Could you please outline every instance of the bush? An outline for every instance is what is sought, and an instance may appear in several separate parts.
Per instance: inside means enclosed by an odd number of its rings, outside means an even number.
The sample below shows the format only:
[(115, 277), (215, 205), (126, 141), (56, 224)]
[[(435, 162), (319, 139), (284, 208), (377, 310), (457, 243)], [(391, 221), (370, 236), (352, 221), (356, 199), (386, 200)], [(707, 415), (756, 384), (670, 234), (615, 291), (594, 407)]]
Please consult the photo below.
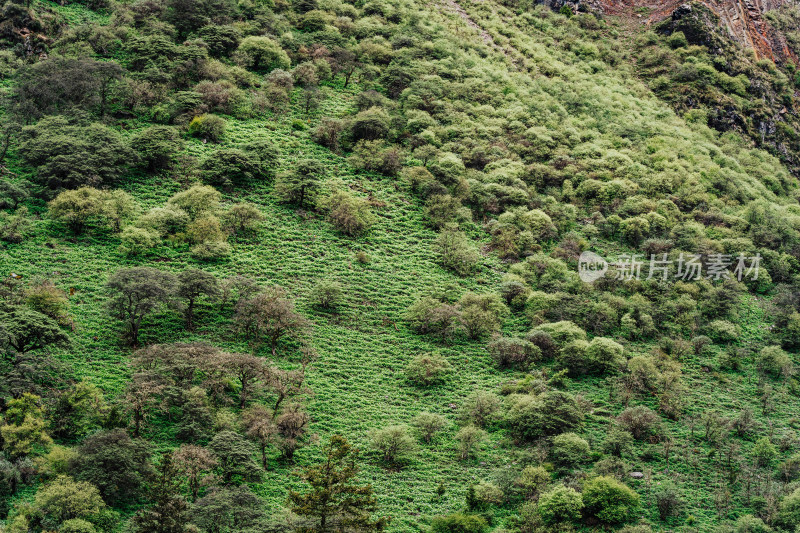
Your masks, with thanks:
[(487, 530), (488, 525), (485, 519), (478, 515), (473, 514), (455, 513), (448, 515), (434, 518), (431, 523), (431, 529), (432, 533), (482, 533)]
[(574, 522), (580, 519), (584, 504), (582, 495), (573, 489), (560, 485), (542, 494), (539, 499), (538, 506), (539, 513), (543, 521), (547, 524), (555, 524), (565, 522)]
[(141, 162), (145, 164), (148, 169), (152, 171), (169, 168), (172, 164), (178, 152), (182, 150), (184, 144), (175, 128), (169, 126), (158, 125), (147, 128), (131, 137), (130, 145), (138, 154)]
[(242, 40), (236, 51), (235, 56), (239, 63), (246, 68), (258, 72), (269, 72), (275, 69), (281, 69), (285, 70), (289, 68), (291, 63), (289, 57), (277, 42), (265, 36), (249, 36)]
[(359, 236), (366, 232), (376, 221), (375, 217), (371, 212), (367, 201), (356, 197), (344, 190), (333, 192), (333, 193), (323, 200), (322, 205), (328, 212), (328, 219), (342, 232), (349, 236)]
[(372, 448), (379, 452), (383, 461), (390, 465), (399, 465), (408, 461), (410, 455), (416, 448), (414, 441), (409, 435), (406, 426), (398, 425), (394, 425), (381, 429), (371, 431), (369, 435), (370, 441)]
[(144, 254), (150, 251), (160, 243), (160, 236), (155, 232), (148, 229), (135, 226), (126, 226), (120, 235), (121, 243), (118, 250), (122, 255), (135, 256)]
[(708, 336), (716, 342), (719, 343), (727, 343), (734, 342), (740, 335), (739, 328), (730, 322), (723, 320), (713, 320), (708, 326)]
[(452, 371), (452, 367), (448, 361), (442, 356), (438, 354), (423, 354), (417, 356), (410, 361), (405, 371), (407, 379), (413, 383), (420, 386), (429, 386), (444, 381), (447, 376)]
[(630, 432), (636, 440), (645, 440), (646, 438), (660, 434), (660, 426), (661, 420), (657, 413), (645, 406), (634, 406), (626, 409), (616, 418), (621, 427)]
[(588, 442), (574, 433), (564, 433), (554, 437), (552, 443), (551, 454), (556, 463), (563, 467), (570, 468), (590, 460), (590, 447)]
[(232, 248), (227, 242), (219, 240), (211, 240), (209, 241), (205, 241), (192, 247), (190, 251), (192, 256), (200, 260), (210, 260), (221, 259), (229, 256), (232, 252)]
[(777, 456), (778, 454), (777, 450), (768, 437), (765, 436), (758, 439), (754, 444), (751, 450), (750, 454), (757, 466), (762, 467), (770, 466)]
[(260, 162), (256, 156), (237, 149), (220, 149), (207, 156), (202, 162), (199, 168), (203, 181), (211, 185), (228, 189), (237, 186), (245, 185), (259, 174)]
[(373, 140), (385, 138), (388, 134), (389, 130), (390, 117), (386, 111), (379, 107), (372, 107), (358, 113), (354, 118), (351, 127), (351, 134), (354, 140), (358, 140), (362, 139), (369, 140)]
[(255, 233), (258, 228), (260, 222), (264, 220), (263, 215), (257, 206), (246, 202), (242, 202), (233, 205), (224, 215), (224, 221), (226, 229), (235, 235), (242, 235)]
[(201, 138), (211, 142), (220, 142), (225, 134), (227, 123), (224, 119), (216, 115), (207, 114), (194, 117), (189, 124), (187, 132), (191, 136)]
[(440, 415), (427, 412), (422, 412), (415, 417), (412, 422), (419, 432), (421, 437), (426, 443), (430, 443), (434, 436), (448, 425), (446, 418)]
[(523, 492), (526, 498), (534, 498), (550, 483), (551, 475), (547, 469), (541, 466), (535, 466), (529, 465), (523, 469), (515, 483)]
[(501, 337), (494, 340), (488, 344), (487, 350), (493, 359), (502, 367), (519, 366), (524, 368), (540, 359), (542, 355), (541, 349), (533, 343), (526, 340), (510, 337)]
[(405, 319), (409, 322), (411, 329), (421, 334), (433, 334), (438, 335), (444, 340), (454, 335), (460, 328), (460, 314), (458, 310), (455, 306), (442, 302), (431, 297), (424, 297), (411, 306), (405, 313)]
[(338, 282), (332, 281), (320, 281), (315, 285), (310, 294), (310, 298), (313, 303), (318, 306), (325, 309), (335, 309), (340, 302), (342, 295), (342, 287)]
[(499, 412), (500, 404), (500, 399), (493, 393), (486, 391), (475, 391), (467, 397), (461, 407), (459, 416), (462, 421), (472, 423), (479, 427), (483, 427), (495, 421)]
[(625, 365), (625, 359), (623, 355), (624, 350), (622, 346), (610, 339), (599, 337), (595, 337), (589, 344), (586, 349), (586, 363), (591, 372), (597, 374), (612, 374), (617, 372)]
[(664, 521), (673, 516), (679, 514), (682, 503), (680, 492), (674, 484), (670, 482), (662, 482), (654, 491), (654, 497), (660, 520)]
[(478, 454), (487, 438), (487, 432), (473, 425), (467, 425), (459, 430), (455, 436), (455, 439), (458, 444), (459, 459), (464, 460), (474, 457)]
[(793, 371), (793, 364), (787, 353), (778, 346), (769, 346), (762, 349), (756, 358), (756, 365), (760, 371), (773, 376), (777, 376), (781, 375), (788, 376), (792, 375)]
[(461, 297), (458, 302), (460, 313), (460, 319), (469, 337), (473, 339), (477, 339), (492, 334), (501, 328), (503, 319), (510, 313), (500, 296), (494, 293), (484, 294), (477, 294), (469, 292)]
[(433, 250), (437, 254), (439, 263), (443, 266), (462, 276), (466, 276), (474, 271), (481, 257), (478, 252), (463, 232), (459, 231), (456, 226), (447, 226), (437, 237), (433, 245)]
[(560, 322), (541, 324), (533, 331), (541, 331), (547, 333), (557, 345), (562, 345), (575, 340), (586, 340), (586, 332), (571, 321), (560, 321)]
[(80, 189), (62, 192), (48, 204), (50, 217), (65, 223), (73, 233), (79, 234), (90, 221), (99, 217), (103, 214), (103, 207), (106, 196), (102, 191), (89, 187), (81, 187)]
[(639, 505), (639, 495), (620, 481), (606, 476), (599, 476), (584, 483), (583, 496), (586, 512), (606, 524), (621, 524), (630, 520), (634, 517)]
[(577, 428), (582, 424), (584, 415), (574, 397), (567, 393), (560, 391), (548, 391), (536, 396), (528, 395), (520, 395), (509, 398), (508, 409), (506, 413), (505, 422), (512, 434), (518, 439), (532, 441), (543, 436), (555, 435)]
[(792, 530), (796, 528), (800, 523), (800, 487), (788, 495), (783, 498), (779, 505), (779, 512), (778, 517), (781, 524), (787, 529)]

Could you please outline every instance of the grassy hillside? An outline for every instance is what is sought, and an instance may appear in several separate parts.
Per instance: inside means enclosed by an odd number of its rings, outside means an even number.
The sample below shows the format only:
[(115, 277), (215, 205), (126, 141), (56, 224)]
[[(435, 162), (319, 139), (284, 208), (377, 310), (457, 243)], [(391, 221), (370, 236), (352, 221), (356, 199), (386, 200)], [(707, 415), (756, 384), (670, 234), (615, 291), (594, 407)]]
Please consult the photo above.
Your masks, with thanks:
[[(779, 135), (758, 141), (758, 125), (714, 120), (727, 104), (743, 115), (759, 107), (759, 95), (782, 100), (793, 115), (794, 89), (785, 66), (750, 62), (723, 66), (709, 49), (664, 33), (642, 32), (623, 21), (490, 1), (366, 3), (320, 2), (176, 2), (6, 4), (3, 16), (4, 137), (10, 139), (2, 180), (27, 188), (18, 211), (6, 186), (2, 221), (0, 336), (4, 355), (2, 496), (11, 531), (152, 531), (133, 518), (160, 506), (161, 479), (150, 471), (120, 500), (103, 488), (103, 471), (85, 465), (95, 438), (116, 431), (148, 444), (147, 457), (159, 468), (167, 452), (195, 443), (219, 460), (193, 502), (187, 470), (176, 474), (170, 500), (179, 531), (322, 531), (319, 523), (290, 514), (289, 490), (310, 490), (297, 474), (325, 459), (325, 444), (339, 434), (360, 450), (358, 483), (371, 483), (378, 504), (373, 516), (390, 516), (389, 531), (560, 531), (626, 528), (630, 531), (792, 531), (800, 522), (797, 351), (800, 341), (800, 210), (794, 166), (794, 119), (778, 120)], [(147, 346), (201, 341), (230, 353), (254, 353), (264, 368), (298, 369), (308, 349), (317, 355), (304, 374), (310, 393), (296, 398), (310, 419), (294, 458), (285, 453), (289, 437), (277, 431), (268, 447), (268, 467), (257, 479), (244, 472), (227, 479), (215, 438), (229, 431), (246, 443), (248, 409), (275, 403), (276, 391), (266, 385), (240, 406), (241, 379), (227, 367), (202, 367), (187, 385), (170, 385), (151, 394), (141, 432), (136, 435), (131, 383), (153, 369), (130, 365)], [(192, 332), (175, 304), (161, 306), (144, 318), (136, 347), (124, 341), (122, 323), (106, 307), (114, 292), (105, 284), (114, 273), (144, 265), (176, 274), (198, 267), (223, 282), (245, 276), (261, 289), (278, 285), (310, 325), (302, 336), (279, 341), (276, 356), (235, 327), (249, 295), (232, 285), (228, 299), (200, 299)], [(579, 281), (578, 256), (587, 249), (610, 259), (625, 254), (761, 255), (759, 280)], [(100, 486), (98, 509), (65, 513), (49, 496), (61, 474)], [(201, 181), (220, 190), (220, 206), (189, 206), (161, 230), (153, 214)], [(286, 200), (280, 187), (309, 160), (321, 162), (318, 195), (303, 206)], [(441, 382), (421, 387), (405, 371), (416, 355), (439, 354), (453, 367)], [(70, 338), (22, 351), (19, 346), (23, 310)], [(259, 498), (254, 505), (220, 499), (219, 517), (246, 508), (253, 520), (204, 522), (214, 497), (242, 484)], [(375, 431), (398, 424), (414, 441), (413, 450), (394, 463), (379, 451)], [(137, 144), (157, 126), (173, 134), (166, 165), (146, 165), (155, 150)], [(250, 203), (262, 217), (251, 233), (235, 232), (227, 221), (233, 205)], [(428, 443), (410, 427), (423, 411), (444, 416), (447, 426)], [(487, 441), (464, 458), (457, 432), (482, 424)], [(375, 217), (365, 230), (351, 236), (331, 199), (344, 191), (354, 198), (341, 204), (348, 221)], [(58, 216), (58, 197), (91, 185), (94, 197)], [(132, 208), (115, 228), (106, 193), (123, 190)], [(343, 293), (335, 310), (318, 305), (315, 287), (337, 282)], [(524, 352), (521, 364), (502, 366), (493, 358), (506, 341)], [(464, 270), (448, 268), (440, 244), (450, 235)], [(192, 439), (180, 433), (193, 408), (204, 411)], [(255, 139), (274, 150), (274, 158), (249, 161)], [(127, 159), (109, 163), (98, 146), (117, 143)], [(559, 490), (581, 503), (573, 512), (557, 506)], [(226, 245), (231, 250), (203, 258), (197, 247)], [(214, 173), (226, 151), (241, 150), (235, 162)], [(526, 466), (547, 474), (539, 484), (524, 480)], [(107, 139), (70, 160), (88, 137)], [(78, 232), (70, 221), (82, 208), (90, 215)], [(224, 119), (224, 134), (209, 131), (211, 115)], [(552, 409), (535, 407), (548, 398), (561, 398)], [(75, 420), (80, 429), (62, 432), (63, 420)], [(66, 492), (88, 494), (96, 488), (76, 485)], [(121, 69), (105, 79), (102, 68), (115, 64)], [(85, 404), (75, 393), (94, 385)], [(132, 251), (132, 234), (146, 243)], [(598, 483), (612, 495), (597, 497)], [(47, 353), (61, 366), (51, 371)]]

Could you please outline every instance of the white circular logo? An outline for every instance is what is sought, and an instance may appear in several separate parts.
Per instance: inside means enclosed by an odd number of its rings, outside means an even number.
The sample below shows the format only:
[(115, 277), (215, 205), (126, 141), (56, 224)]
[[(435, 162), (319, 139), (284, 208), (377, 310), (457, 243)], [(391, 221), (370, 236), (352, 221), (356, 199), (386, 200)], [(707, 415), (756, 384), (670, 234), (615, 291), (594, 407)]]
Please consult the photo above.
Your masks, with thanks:
[(581, 280), (587, 283), (591, 283), (603, 277), (608, 269), (608, 265), (607, 261), (597, 254), (590, 251), (585, 251), (580, 254), (578, 266), (579, 276)]

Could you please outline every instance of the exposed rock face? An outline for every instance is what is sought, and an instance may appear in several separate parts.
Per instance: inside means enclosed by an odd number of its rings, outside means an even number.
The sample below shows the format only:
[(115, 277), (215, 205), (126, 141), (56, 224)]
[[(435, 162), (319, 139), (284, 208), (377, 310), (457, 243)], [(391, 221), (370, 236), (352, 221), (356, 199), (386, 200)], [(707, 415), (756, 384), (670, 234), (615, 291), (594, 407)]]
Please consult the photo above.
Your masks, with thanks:
[[(776, 61), (783, 61), (789, 58), (797, 60), (790, 52), (785, 39), (780, 33), (771, 28), (763, 16), (765, 12), (779, 8), (785, 4), (792, 4), (795, 0), (696, 0), (711, 10), (719, 19), (720, 24), (734, 40), (746, 47), (753, 49), (759, 58), (766, 58)], [(625, 15), (642, 18), (647, 23), (657, 23), (669, 18), (681, 17), (692, 8), (692, 2), (685, 0), (585, 0), (581, 1), (545, 0), (544, 3), (555, 7), (566, 4), (584, 9), (611, 15)]]

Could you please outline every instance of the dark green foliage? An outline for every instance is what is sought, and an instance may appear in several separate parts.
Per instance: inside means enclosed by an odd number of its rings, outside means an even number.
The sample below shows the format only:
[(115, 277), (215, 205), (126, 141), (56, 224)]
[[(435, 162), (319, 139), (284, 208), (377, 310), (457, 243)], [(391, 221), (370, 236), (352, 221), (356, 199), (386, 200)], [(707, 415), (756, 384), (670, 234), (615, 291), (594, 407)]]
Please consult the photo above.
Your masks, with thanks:
[(76, 479), (87, 481), (98, 488), (104, 499), (113, 505), (129, 501), (136, 501), (145, 494), (146, 484), (154, 472), (150, 459), (150, 447), (146, 442), (139, 439), (132, 439), (124, 429), (115, 430), (98, 433), (87, 438), (80, 446), (78, 455), (69, 465), (70, 471)]
[(360, 486), (353, 482), (359, 471), (356, 461), (359, 452), (352, 448), (342, 436), (334, 435), (324, 449), (325, 459), (320, 463), (307, 467), (301, 475), (302, 480), (310, 486), (310, 490), (305, 493), (290, 491), (289, 496), (290, 508), (294, 513), (312, 520), (311, 524), (301, 527), (300, 531), (311, 533), (353, 528), (362, 531), (382, 531), (389, 520), (386, 516), (373, 520), (371, 516), (377, 509), (377, 504), (370, 485)]
[(483, 517), (473, 514), (455, 513), (448, 515), (434, 518), (431, 523), (431, 531), (435, 533), (482, 533), (487, 530), (488, 525), (486, 521)]
[(584, 482), (583, 493), (583, 501), (588, 514), (607, 524), (618, 524), (630, 521), (639, 505), (639, 495), (631, 489), (619, 481), (609, 477), (601, 476)]
[(190, 268), (181, 272), (177, 277), (178, 286), (176, 295), (186, 301), (186, 309), (185, 313), (187, 330), (193, 329), (194, 310), (198, 300), (202, 297), (204, 297), (212, 301), (221, 295), (219, 282), (214, 275), (198, 269)]
[(210, 442), (209, 447), (217, 461), (217, 468), (224, 482), (231, 483), (234, 479), (241, 480), (253, 480), (258, 478), (258, 466), (253, 459), (253, 447), (244, 437), (232, 431), (225, 430), (216, 434)]
[(136, 157), (119, 134), (102, 124), (73, 121), (61, 116), (51, 116), (41, 119), (36, 125), (24, 127), (21, 135), (20, 154), (26, 164), (35, 167), (38, 181), (49, 190), (71, 189), (86, 185), (90, 186), (111, 185), (119, 178), (126, 167), (136, 162)]
[(137, 533), (182, 533), (191, 531), (187, 526), (189, 520), (187, 503), (180, 495), (180, 476), (170, 452), (163, 455), (160, 463), (157, 467), (157, 472), (148, 492), (152, 505), (136, 514), (133, 519), (133, 530)]
[(192, 523), (207, 531), (213, 531), (223, 533), (232, 533), (244, 531), (256, 531), (264, 516), (261, 499), (245, 485), (216, 486), (207, 495), (193, 503), (191, 511)]
[(138, 154), (140, 161), (146, 164), (147, 168), (152, 171), (169, 168), (172, 164), (177, 153), (183, 148), (183, 142), (174, 127), (156, 125), (143, 130), (132, 137), (130, 141), (131, 148)]
[(311, 159), (304, 159), (297, 162), (292, 170), (280, 174), (277, 178), (275, 186), (275, 192), (284, 202), (296, 204), (302, 209), (306, 201), (314, 203), (321, 181), (323, 167), (318, 161)]
[(108, 303), (109, 310), (123, 323), (124, 336), (131, 345), (137, 345), (142, 321), (146, 316), (160, 309), (171, 301), (174, 295), (177, 281), (174, 275), (149, 267), (135, 267), (119, 270), (110, 276), (106, 284), (110, 297)]
[(13, 349), (16, 353), (21, 354), (31, 351), (44, 349), (48, 347), (66, 347), (69, 343), (69, 338), (56, 321), (42, 313), (20, 306), (15, 306), (9, 309), (0, 311), (0, 344), (7, 353), (9, 348)]

